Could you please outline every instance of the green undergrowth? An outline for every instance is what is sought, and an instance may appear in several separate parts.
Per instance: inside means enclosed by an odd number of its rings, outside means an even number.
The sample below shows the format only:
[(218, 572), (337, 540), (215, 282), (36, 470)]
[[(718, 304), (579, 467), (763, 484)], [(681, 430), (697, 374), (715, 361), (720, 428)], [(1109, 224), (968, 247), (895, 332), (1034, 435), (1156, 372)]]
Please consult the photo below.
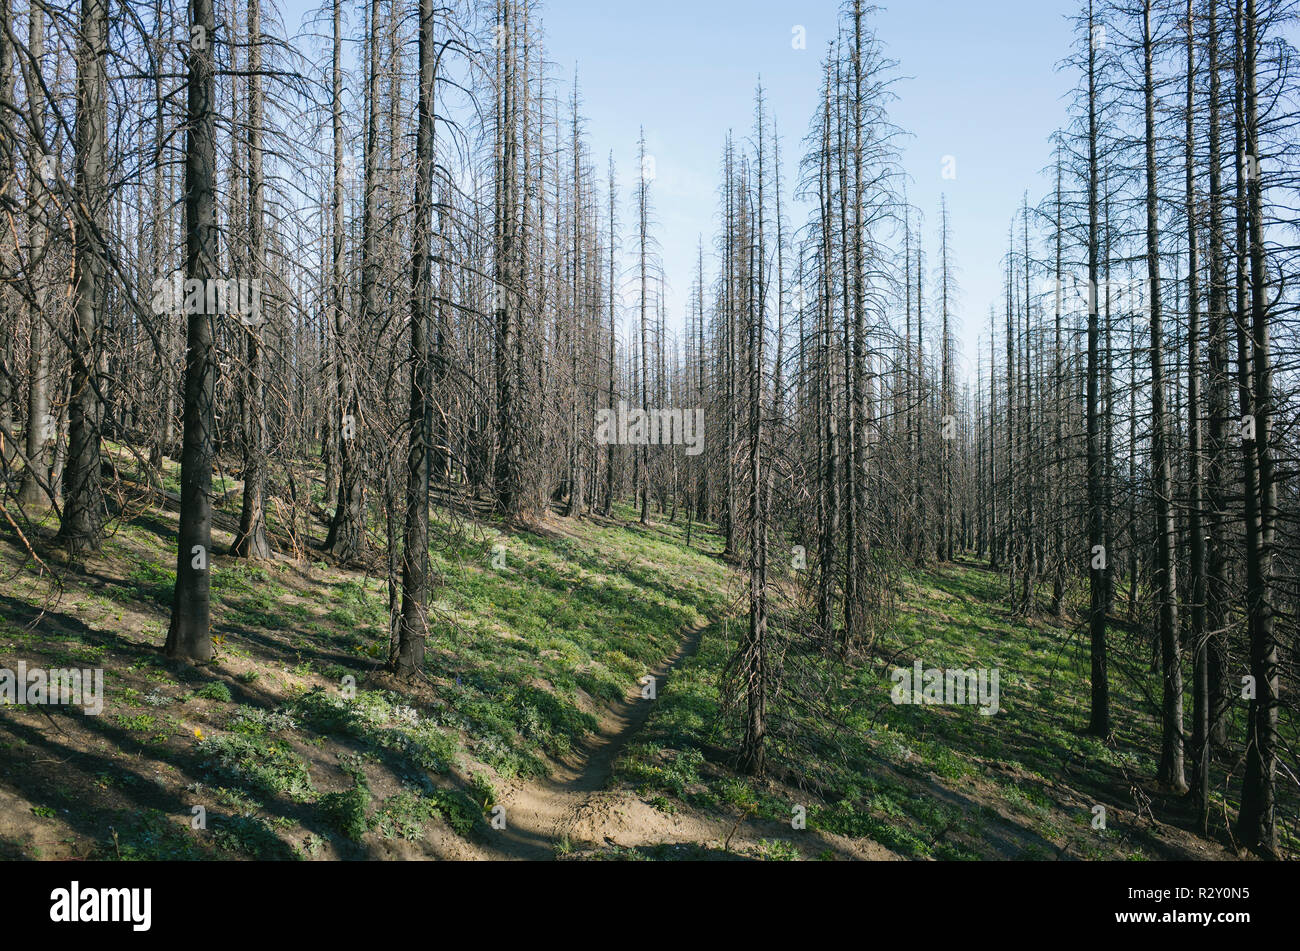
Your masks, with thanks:
[[(1094, 806), (1103, 805), (1116, 816), (1132, 810), (1131, 785), (1150, 781), (1156, 771), (1158, 725), (1141, 685), (1116, 675), (1111, 683), (1115, 735), (1107, 742), (1085, 734), (1089, 697), (1087, 649), (1067, 624), (1018, 616), (1003, 604), (1005, 580), (979, 564), (960, 563), (904, 573), (898, 588), (899, 606), (883, 625), (869, 655), (842, 664), (781, 628), (788, 618), (773, 619), (786, 673), (814, 686), (820, 700), (812, 705), (791, 702), (792, 687), (769, 699), (768, 782), (741, 775), (731, 752), (741, 748), (740, 716), (724, 714), (719, 674), (732, 656), (744, 631), (735, 624), (709, 627), (697, 654), (679, 667), (651, 713), (645, 728), (616, 764), (616, 775), (656, 808), (670, 814), (688, 806), (733, 822), (742, 818), (782, 824), (787, 830), (781, 841), (801, 842), (791, 820), (802, 812), (807, 832), (869, 840), (904, 858), (964, 859), (1160, 858), (1142, 838), (1123, 835), (1127, 827), (1093, 828)], [(998, 670), (998, 710), (983, 716), (978, 704), (894, 704), (891, 670), (911, 667), (916, 659), (926, 668)], [(818, 854), (807, 838), (799, 854)]]
[[(22, 724), (0, 720), (0, 775), (39, 821), (66, 826), (66, 856), (132, 859), (252, 857), (267, 858), (370, 857), (386, 843), (428, 843), (436, 826), (459, 838), (483, 837), (500, 781), (544, 774), (596, 729), (603, 704), (633, 695), (642, 677), (678, 648), (684, 630), (724, 611), (728, 571), (714, 556), (718, 539), (696, 525), (688, 548), (682, 521), (639, 526), (630, 507), (611, 520), (555, 520), (524, 531), (493, 522), (453, 520), (435, 509), (431, 565), (434, 581), (425, 670), (410, 689), (381, 672), (390, 648), (388, 594), (384, 581), (317, 560), (307, 565), (281, 560), (251, 564), (232, 559), (218, 546), (212, 562), (214, 661), (206, 666), (173, 664), (160, 656), (175, 573), (175, 514), (155, 508), (114, 524), (90, 575), (61, 571), (61, 589), (16, 568), (22, 553), (4, 543), (0, 595), (26, 607), (0, 622), (0, 666), (94, 664), (105, 668), (104, 716), (76, 718), (87, 751), (72, 756), (55, 783), (20, 764), (41, 754), (39, 713), (14, 709)], [(33, 857), (57, 857), (18, 841), (4, 848)]]

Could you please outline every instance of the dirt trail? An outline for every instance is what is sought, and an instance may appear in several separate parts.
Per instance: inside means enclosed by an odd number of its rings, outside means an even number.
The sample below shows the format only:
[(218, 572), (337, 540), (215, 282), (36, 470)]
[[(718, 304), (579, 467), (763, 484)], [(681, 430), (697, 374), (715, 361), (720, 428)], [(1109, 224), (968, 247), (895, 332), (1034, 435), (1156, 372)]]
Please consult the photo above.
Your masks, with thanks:
[[(644, 725), (655, 701), (643, 698), (640, 688), (601, 715), (598, 732), (588, 737), (576, 754), (554, 763), (551, 776), (516, 784), (504, 791), (499, 802), (506, 808), (506, 829), (495, 832), (484, 852), (484, 858), (513, 859), (554, 859), (558, 845), (565, 842), (575, 850), (612, 845), (636, 845), (647, 841), (690, 840), (704, 830), (682, 828), (683, 820), (663, 814), (626, 793), (606, 790), (616, 759)], [(655, 678), (656, 695), (664, 691), (674, 668), (697, 650), (708, 621), (684, 629), (677, 651), (657, 668), (647, 672)]]

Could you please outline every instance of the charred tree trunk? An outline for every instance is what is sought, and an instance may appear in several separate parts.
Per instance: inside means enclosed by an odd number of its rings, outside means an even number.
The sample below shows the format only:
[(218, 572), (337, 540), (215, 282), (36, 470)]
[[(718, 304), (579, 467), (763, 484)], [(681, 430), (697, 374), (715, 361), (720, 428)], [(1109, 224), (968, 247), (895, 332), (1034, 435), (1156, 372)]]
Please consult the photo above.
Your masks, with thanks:
[[(210, 612), (210, 587), (212, 508), (211, 487), (215, 432), (214, 413), (216, 365), (213, 352), (215, 316), (205, 312), (206, 307), (187, 308), (187, 345), (185, 373), (181, 473), (181, 508), (178, 535), (177, 572), (170, 625), (165, 648), (166, 656), (203, 662), (211, 659)], [(213, 50), (215, 18), (212, 0), (190, 0), (191, 41), (186, 54), (188, 81), (188, 122), (185, 162), (186, 275), (205, 284), (218, 273), (218, 236), (215, 195), (215, 134)]]
[(80, 31), (77, 44), (76, 159), (76, 195), (79, 211), (75, 221), (74, 305), (71, 330), (72, 388), (68, 412), (68, 453), (64, 474), (64, 503), (58, 539), (74, 559), (99, 549), (103, 531), (104, 503), (101, 481), (101, 426), (102, 408), (99, 368), (100, 340), (106, 290), (103, 242), (107, 225), (108, 198), (106, 177), (107, 95), (105, 72), (108, 36), (107, 0), (82, 0)]

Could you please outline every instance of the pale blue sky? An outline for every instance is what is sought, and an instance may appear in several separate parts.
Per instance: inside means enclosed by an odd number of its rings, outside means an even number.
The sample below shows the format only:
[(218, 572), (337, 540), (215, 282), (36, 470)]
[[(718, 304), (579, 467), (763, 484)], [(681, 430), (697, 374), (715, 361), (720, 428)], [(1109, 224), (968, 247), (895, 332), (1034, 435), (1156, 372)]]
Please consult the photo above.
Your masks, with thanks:
[[(671, 311), (680, 321), (693, 275), (697, 236), (703, 232), (707, 253), (714, 230), (721, 148), (727, 127), (746, 137), (752, 128), (754, 90), (760, 74), (783, 140), (783, 184), (792, 182), (818, 96), (821, 58), (836, 29), (839, 4), (831, 0), (795, 4), (778, 0), (666, 0), (660, 3), (554, 0), (544, 8), (549, 54), (560, 65), (578, 64), (593, 154), (602, 158), (613, 148), (625, 187), (634, 173), (638, 127), (644, 125), (657, 176), (653, 193)], [(960, 287), (958, 339), (973, 373), (975, 341), (999, 295), (1007, 226), (1027, 187), (1034, 202), (1049, 185), (1039, 174), (1052, 158), (1048, 137), (1065, 120), (1066, 96), (1075, 78), (1054, 68), (1070, 52), (1072, 0), (1004, 0), (994, 5), (961, 0), (897, 0), (871, 18), (889, 56), (899, 62), (893, 121), (910, 135), (903, 143), (910, 198), (926, 213), (926, 250), (935, 251), (940, 194), (947, 194)], [(949, 154), (956, 159), (956, 180), (942, 179), (942, 159)], [(792, 27), (806, 28), (807, 49), (792, 50)], [(790, 209), (794, 225), (804, 222), (803, 210)]]
[[(708, 273), (722, 144), (728, 127), (747, 137), (752, 129), (754, 88), (761, 74), (771, 110), (780, 124), (787, 200), (813, 111), (817, 108), (821, 58), (835, 31), (839, 5), (835, 0), (795, 3), (772, 0), (662, 0), (653, 3), (610, 0), (551, 0), (542, 7), (548, 55), (563, 77), (579, 70), (589, 144), (602, 178), (607, 154), (613, 148), (620, 178), (624, 234), (630, 236), (638, 128), (643, 125), (657, 173), (652, 193), (668, 293), (670, 326), (682, 327), (694, 270), (697, 239), (703, 233)], [(975, 343), (986, 324), (989, 305), (999, 300), (1007, 226), (1026, 189), (1034, 202), (1051, 186), (1039, 173), (1051, 160), (1050, 134), (1065, 120), (1066, 96), (1075, 78), (1055, 67), (1071, 51), (1073, 0), (1003, 0), (995, 5), (959, 0), (895, 0), (870, 17), (889, 57), (899, 62), (893, 122), (909, 134), (902, 142), (911, 200), (925, 212), (927, 253), (935, 251), (939, 198), (947, 194), (961, 290), (956, 331), (966, 367), (973, 373)], [(285, 17), (292, 32), (307, 2), (286, 0)], [(806, 28), (807, 49), (792, 49), (792, 28)], [(956, 180), (941, 177), (943, 157), (956, 159)], [(787, 215), (795, 226), (803, 223), (805, 210), (790, 203)]]

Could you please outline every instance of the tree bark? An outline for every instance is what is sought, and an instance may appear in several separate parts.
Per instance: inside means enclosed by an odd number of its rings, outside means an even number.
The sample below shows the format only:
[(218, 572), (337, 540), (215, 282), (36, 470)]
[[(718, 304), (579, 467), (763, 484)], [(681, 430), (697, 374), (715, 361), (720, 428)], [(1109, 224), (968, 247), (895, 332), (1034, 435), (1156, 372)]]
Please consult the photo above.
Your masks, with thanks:
[[(166, 656), (204, 662), (212, 658), (210, 627), (210, 589), (212, 508), (211, 484), (214, 455), (214, 406), (216, 369), (213, 334), (214, 317), (201, 306), (188, 313), (181, 468), (181, 508), (178, 535), (177, 570), (170, 625), (165, 648)], [(215, 196), (215, 130), (213, 64), (215, 18), (212, 0), (190, 0), (191, 41), (186, 53), (188, 86), (185, 168), (186, 275), (205, 284), (218, 273), (218, 237)]]
[(104, 503), (101, 481), (101, 394), (98, 359), (105, 292), (103, 246), (108, 207), (106, 172), (107, 96), (105, 70), (108, 25), (107, 0), (82, 0), (80, 30), (77, 47), (77, 96), (75, 133), (77, 214), (75, 224), (74, 305), (71, 330), (72, 388), (68, 412), (68, 453), (64, 474), (64, 504), (58, 539), (74, 559), (99, 549), (103, 533)]

